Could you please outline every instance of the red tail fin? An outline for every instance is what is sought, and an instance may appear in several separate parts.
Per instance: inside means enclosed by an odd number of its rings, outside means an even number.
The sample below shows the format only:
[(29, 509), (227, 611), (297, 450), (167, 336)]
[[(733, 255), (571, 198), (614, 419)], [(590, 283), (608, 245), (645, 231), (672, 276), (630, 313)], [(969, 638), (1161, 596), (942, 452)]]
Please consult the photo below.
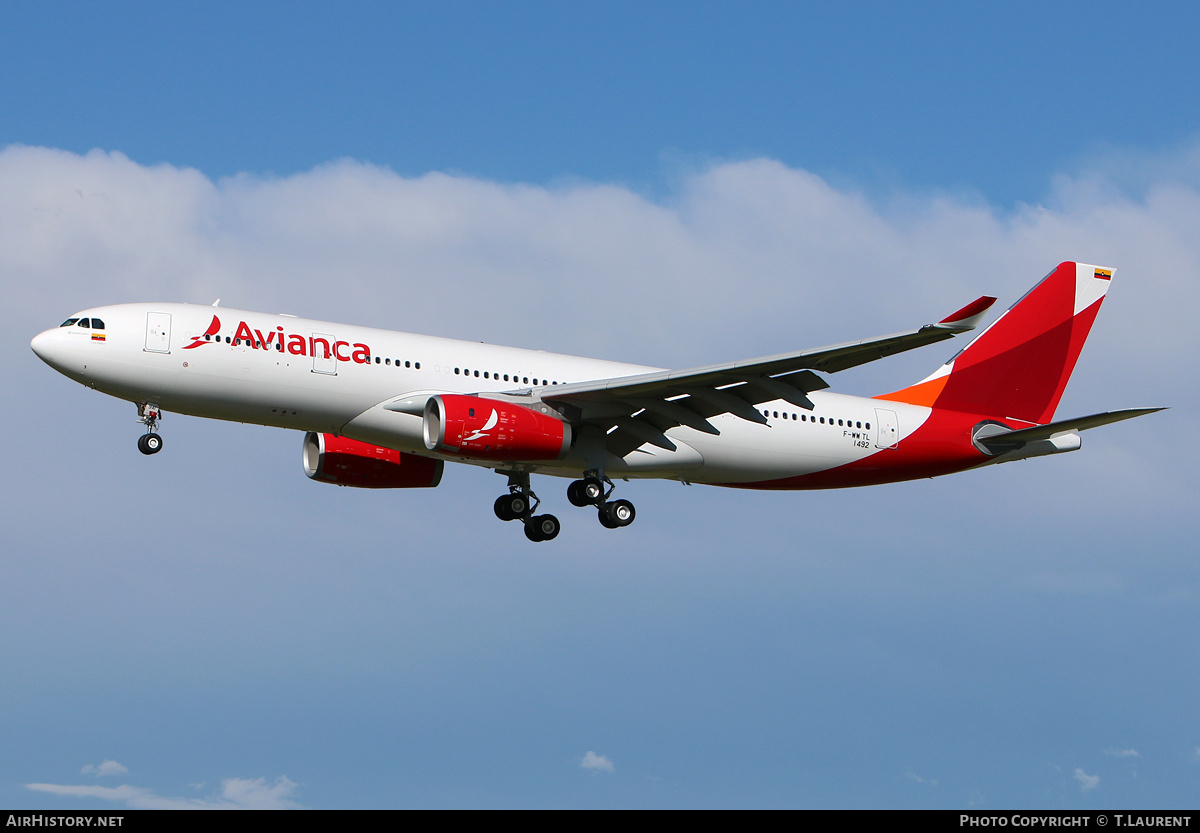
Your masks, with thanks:
[(1054, 270), (942, 368), (918, 384), (877, 398), (964, 412), (977, 413), (1041, 424), (1050, 422), (1111, 281), (1113, 269), (1065, 261)]

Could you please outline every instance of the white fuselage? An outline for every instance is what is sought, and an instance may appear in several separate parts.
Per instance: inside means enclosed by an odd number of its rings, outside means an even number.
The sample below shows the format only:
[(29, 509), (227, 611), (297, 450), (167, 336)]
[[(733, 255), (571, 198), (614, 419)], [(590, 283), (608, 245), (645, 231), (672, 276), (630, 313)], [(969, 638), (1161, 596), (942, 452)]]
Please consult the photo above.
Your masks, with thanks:
[[(177, 304), (131, 304), (96, 308), (78, 313), (76, 319), (100, 319), (104, 329), (64, 326), (43, 332), (32, 341), (35, 352), (60, 372), (89, 387), (132, 402), (147, 402), (169, 412), (331, 434), (432, 457), (424, 442), (420, 415), (395, 409), (394, 403), (407, 397), (419, 402), (433, 394), (532, 391), (530, 402), (537, 402), (537, 390), (561, 384), (650, 373), (658, 368), (217, 307)], [(718, 436), (677, 425), (665, 433), (677, 447), (674, 451), (647, 444), (620, 458), (609, 454), (607, 472), (621, 477), (665, 477), (700, 483), (745, 485), (796, 477), (844, 465), (891, 448), (927, 420), (930, 408), (816, 391), (811, 412), (779, 400), (757, 406), (768, 422), (763, 426), (728, 414), (712, 418)], [(560, 461), (523, 466), (526, 470), (577, 477), (587, 464), (572, 453)], [(443, 458), (499, 468), (496, 462)]]

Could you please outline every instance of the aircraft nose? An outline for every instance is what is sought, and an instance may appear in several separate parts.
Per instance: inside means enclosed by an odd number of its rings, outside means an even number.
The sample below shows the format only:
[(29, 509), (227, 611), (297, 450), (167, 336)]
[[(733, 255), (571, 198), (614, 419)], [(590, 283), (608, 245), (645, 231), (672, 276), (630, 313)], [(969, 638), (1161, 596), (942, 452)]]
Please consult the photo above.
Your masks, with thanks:
[(53, 367), (58, 368), (61, 363), (61, 338), (58, 329), (50, 329), (40, 333), (31, 340), (31, 347), (34, 353), (45, 362)]

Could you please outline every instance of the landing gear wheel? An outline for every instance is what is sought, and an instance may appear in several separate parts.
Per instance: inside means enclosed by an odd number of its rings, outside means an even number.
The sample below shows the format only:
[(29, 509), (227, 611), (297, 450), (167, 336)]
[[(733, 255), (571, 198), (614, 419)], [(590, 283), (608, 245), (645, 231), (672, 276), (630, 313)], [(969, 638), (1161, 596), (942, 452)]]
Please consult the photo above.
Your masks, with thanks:
[(593, 505), (593, 501), (588, 498), (584, 491), (585, 482), (581, 480), (571, 482), (567, 489), (567, 496), (570, 503), (577, 507), (584, 507), (589, 505)]
[(600, 479), (593, 476), (588, 476), (580, 480), (574, 481), (568, 486), (567, 492), (568, 500), (577, 507), (582, 507), (594, 505), (599, 507), (603, 502), (605, 491), (604, 484)]
[(140, 452), (146, 455), (154, 454), (161, 450), (163, 444), (160, 435), (149, 433), (140, 437), (137, 444)]
[(587, 498), (587, 504), (595, 505), (599, 506), (603, 501), (605, 494), (605, 490), (604, 483), (598, 478), (593, 476), (589, 476), (581, 480), (581, 493)]
[(625, 527), (632, 523), (637, 513), (632, 503), (626, 500), (618, 500), (606, 503), (600, 510), (602, 522), (606, 527), (613, 528)]
[(495, 500), (494, 507), (494, 512), (497, 518), (503, 521), (510, 521), (516, 518), (511, 514), (508, 507), (509, 495), (502, 495)]
[(609, 518), (607, 506), (600, 506), (598, 509), (598, 519), (600, 524), (607, 529), (614, 529), (619, 526)]
[(525, 534), (528, 539), (535, 542), (550, 541), (558, 535), (561, 527), (557, 518), (549, 514), (531, 517), (525, 525)]
[(510, 521), (522, 517), (529, 511), (529, 503), (525, 496), (517, 493), (500, 496), (495, 502), (494, 511), (499, 520)]

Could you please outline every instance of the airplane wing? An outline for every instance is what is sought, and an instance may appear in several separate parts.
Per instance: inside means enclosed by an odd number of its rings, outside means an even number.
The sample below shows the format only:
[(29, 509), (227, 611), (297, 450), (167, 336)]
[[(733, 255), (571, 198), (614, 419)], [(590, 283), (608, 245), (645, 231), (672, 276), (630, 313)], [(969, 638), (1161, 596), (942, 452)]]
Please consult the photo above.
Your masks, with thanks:
[(813, 404), (806, 394), (829, 386), (814, 371), (832, 373), (949, 338), (974, 328), (996, 299), (986, 295), (935, 324), (882, 337), (820, 348), (716, 365), (567, 384), (536, 390), (542, 400), (565, 407), (568, 420), (605, 425), (609, 450), (622, 456), (645, 442), (672, 451), (676, 447), (663, 432), (681, 424), (706, 433), (720, 434), (708, 419), (726, 413), (763, 425), (768, 421), (755, 406), (763, 402), (782, 400), (811, 411)]

